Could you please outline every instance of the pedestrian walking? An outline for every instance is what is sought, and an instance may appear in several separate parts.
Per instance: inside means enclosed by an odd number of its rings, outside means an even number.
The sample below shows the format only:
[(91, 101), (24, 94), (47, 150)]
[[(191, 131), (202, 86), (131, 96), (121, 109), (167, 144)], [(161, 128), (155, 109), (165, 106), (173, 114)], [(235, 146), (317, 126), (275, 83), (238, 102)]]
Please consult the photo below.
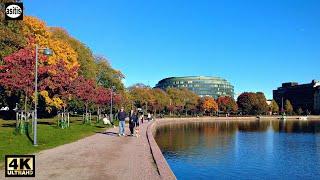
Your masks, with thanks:
[(150, 121), (152, 117), (151, 118), (151, 114), (152, 113), (148, 112), (147, 117), (148, 123)]
[(135, 121), (136, 119), (135, 124), (135, 131), (136, 137), (137, 137), (141, 136), (139, 135), (139, 131), (140, 119), (138, 116), (138, 113), (136, 113), (136, 117)]
[(130, 112), (129, 119), (129, 123), (130, 135), (133, 136), (134, 134), (135, 120), (136, 116), (135, 118), (134, 110), (131, 110)]
[(140, 116), (140, 120), (143, 125), (144, 119), (144, 117), (143, 112)]
[(125, 136), (125, 119), (127, 116), (126, 112), (124, 111), (124, 107), (121, 107), (119, 114), (118, 112), (119, 126), (119, 136)]

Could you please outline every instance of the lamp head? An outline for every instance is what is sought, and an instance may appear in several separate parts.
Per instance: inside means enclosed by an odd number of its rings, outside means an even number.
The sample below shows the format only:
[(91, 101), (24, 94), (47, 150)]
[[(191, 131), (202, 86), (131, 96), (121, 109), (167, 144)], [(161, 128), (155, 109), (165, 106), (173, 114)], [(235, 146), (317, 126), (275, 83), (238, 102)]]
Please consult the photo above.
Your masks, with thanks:
[(47, 48), (46, 47), (43, 51), (43, 54), (47, 56), (51, 56), (53, 53), (51, 49)]

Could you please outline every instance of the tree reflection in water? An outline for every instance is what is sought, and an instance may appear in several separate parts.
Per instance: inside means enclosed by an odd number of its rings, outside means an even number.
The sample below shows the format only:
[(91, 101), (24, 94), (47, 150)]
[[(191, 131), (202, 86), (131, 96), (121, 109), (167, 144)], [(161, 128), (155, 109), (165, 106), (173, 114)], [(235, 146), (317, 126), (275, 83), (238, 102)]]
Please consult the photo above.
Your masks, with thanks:
[(155, 138), (167, 161), (178, 179), (248, 179), (248, 177), (255, 179), (288, 179), (319, 179), (320, 173), (319, 169), (320, 165), (320, 121), (295, 121), (289, 120), (285, 121), (275, 120), (261, 120), (259, 121), (223, 121), (201, 122), (165, 125), (157, 130)]
[(236, 121), (214, 122), (190, 122), (178, 124), (169, 124), (159, 128), (156, 132), (156, 141), (163, 151), (183, 151), (194, 148), (201, 144), (209, 148), (217, 146), (228, 146), (229, 143), (233, 141), (230, 140), (235, 136), (236, 132), (265, 132), (271, 127), (274, 132), (297, 133), (320, 133), (320, 121), (295, 121), (289, 120), (285, 121), (277, 120), (261, 120), (259, 121)]

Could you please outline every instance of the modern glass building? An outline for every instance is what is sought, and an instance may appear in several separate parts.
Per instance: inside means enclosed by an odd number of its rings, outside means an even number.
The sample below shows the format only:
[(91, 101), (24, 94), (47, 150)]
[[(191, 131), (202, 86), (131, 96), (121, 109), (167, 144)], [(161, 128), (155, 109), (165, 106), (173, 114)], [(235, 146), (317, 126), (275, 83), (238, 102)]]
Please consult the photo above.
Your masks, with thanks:
[(217, 98), (221, 96), (229, 96), (234, 97), (234, 86), (230, 84), (227, 80), (224, 79), (219, 77), (197, 76), (189, 76), (185, 77), (171, 77), (163, 79), (156, 84), (156, 88), (166, 89), (169, 88), (186, 88), (194, 92), (200, 96), (202, 97), (205, 96), (211, 96), (215, 98)]

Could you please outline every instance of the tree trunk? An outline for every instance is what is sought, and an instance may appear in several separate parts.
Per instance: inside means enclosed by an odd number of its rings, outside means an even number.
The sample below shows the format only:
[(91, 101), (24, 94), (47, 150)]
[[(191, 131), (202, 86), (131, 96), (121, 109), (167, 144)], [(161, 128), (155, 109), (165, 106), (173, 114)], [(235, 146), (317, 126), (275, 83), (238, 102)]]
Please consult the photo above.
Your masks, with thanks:
[(98, 106), (97, 112), (98, 118), (98, 123), (100, 120), (100, 107)]
[(27, 111), (27, 102), (28, 98), (26, 94), (25, 96), (25, 102), (24, 107), (25, 105), (24, 109), (26, 113)]
[(88, 104), (86, 102), (85, 108), (86, 106), (85, 117), (85, 123), (89, 122), (88, 121)]

